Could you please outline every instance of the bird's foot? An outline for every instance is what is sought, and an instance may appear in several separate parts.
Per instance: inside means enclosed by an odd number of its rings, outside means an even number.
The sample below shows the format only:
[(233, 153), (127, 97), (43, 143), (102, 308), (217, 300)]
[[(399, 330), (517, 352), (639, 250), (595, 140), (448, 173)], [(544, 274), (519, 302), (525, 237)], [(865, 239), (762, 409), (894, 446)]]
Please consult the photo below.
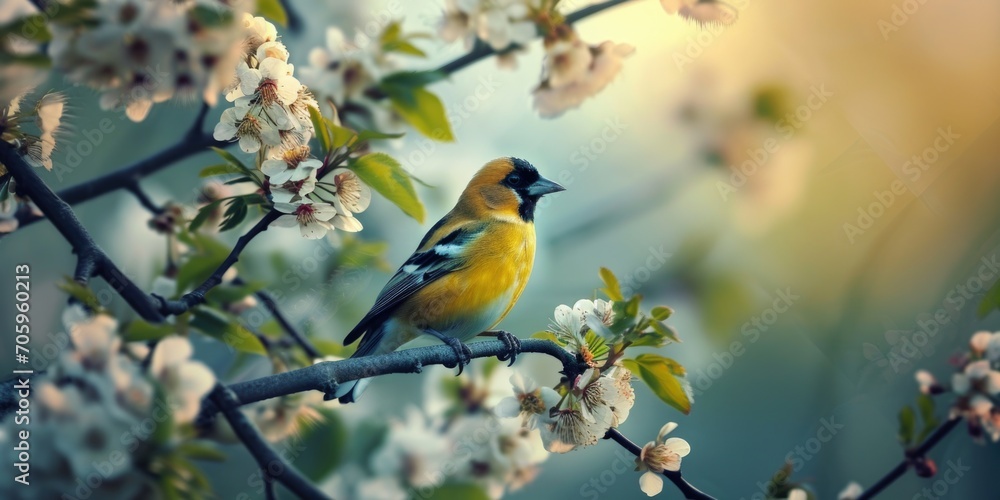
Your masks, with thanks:
[(520, 353), (521, 343), (520, 339), (511, 333), (504, 330), (496, 330), (498, 331), (485, 332), (486, 335), (495, 336), (506, 345), (507, 351), (497, 356), (500, 361), (505, 361), (509, 360), (508, 366), (512, 366), (514, 363), (518, 354)]
[(469, 347), (456, 338), (452, 337), (448, 337), (441, 339), (445, 344), (452, 348), (455, 353), (457, 360), (458, 373), (455, 375), (457, 376), (461, 375), (464, 369), (464, 366), (471, 362), (472, 358), (472, 353)]
[[(455, 366), (459, 367), (456, 376), (461, 375), (465, 365), (472, 361), (472, 353), (469, 347), (456, 338), (441, 333), (434, 330), (425, 330), (430, 334), (452, 348), (456, 356), (457, 362)], [(447, 364), (445, 366), (450, 368), (453, 366)]]

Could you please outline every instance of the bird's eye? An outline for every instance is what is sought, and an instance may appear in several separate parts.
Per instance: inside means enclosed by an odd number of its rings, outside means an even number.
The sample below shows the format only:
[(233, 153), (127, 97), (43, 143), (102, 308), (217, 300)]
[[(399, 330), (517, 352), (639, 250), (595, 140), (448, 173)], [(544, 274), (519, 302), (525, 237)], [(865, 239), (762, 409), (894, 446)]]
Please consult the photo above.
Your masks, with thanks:
[(514, 187), (518, 186), (521, 182), (521, 177), (517, 174), (512, 174), (507, 177), (507, 181), (510, 186)]

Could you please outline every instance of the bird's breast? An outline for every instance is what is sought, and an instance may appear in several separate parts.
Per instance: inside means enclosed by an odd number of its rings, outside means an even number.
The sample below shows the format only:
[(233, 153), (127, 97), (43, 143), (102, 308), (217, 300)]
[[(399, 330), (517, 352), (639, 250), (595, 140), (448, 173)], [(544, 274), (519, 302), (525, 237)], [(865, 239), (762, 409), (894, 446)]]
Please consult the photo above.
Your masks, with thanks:
[(531, 273), (535, 251), (535, 237), (533, 225), (523, 224), (499, 223), (470, 244), (469, 253), (471, 257), (465, 267), (442, 277), (418, 292), (419, 300), (411, 300), (401, 313), (405, 314), (416, 328), (432, 328), (442, 333), (465, 340), (493, 327), (507, 315), (521, 294)]

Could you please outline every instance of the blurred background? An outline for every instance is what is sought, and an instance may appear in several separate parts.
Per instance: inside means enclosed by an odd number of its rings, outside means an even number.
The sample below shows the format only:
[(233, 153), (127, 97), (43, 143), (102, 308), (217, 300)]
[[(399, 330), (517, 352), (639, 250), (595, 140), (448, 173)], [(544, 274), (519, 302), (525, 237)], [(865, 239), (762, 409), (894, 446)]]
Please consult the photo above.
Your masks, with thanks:
[[(980, 316), (978, 303), (999, 275), (1000, 171), (993, 165), (1000, 146), (1000, 3), (893, 0), (791, 3), (738, 0), (739, 21), (729, 27), (705, 26), (665, 14), (657, 2), (629, 2), (576, 24), (579, 35), (592, 44), (608, 39), (637, 47), (614, 83), (580, 108), (550, 120), (539, 118), (530, 104), (543, 53), (536, 41), (510, 71), (486, 59), (431, 87), (444, 101), (457, 139), (452, 143), (432, 142), (413, 132), (386, 147), (412, 174), (432, 187), (417, 186), (429, 216), (422, 226), (377, 196), (361, 216), (363, 240), (388, 242), (386, 261), (394, 270), (435, 220), (448, 211), (472, 174), (485, 162), (499, 156), (522, 156), (568, 189), (541, 205), (537, 216), (538, 252), (534, 274), (522, 299), (501, 327), (525, 337), (548, 326), (555, 306), (594, 296), (599, 266), (609, 267), (650, 306), (664, 303), (676, 310), (670, 322), (684, 341), (665, 352), (687, 366), (696, 399), (690, 416), (678, 414), (637, 383), (637, 403), (621, 432), (643, 444), (668, 420), (681, 424), (674, 434), (689, 441), (694, 449), (684, 460), (684, 477), (719, 498), (750, 498), (793, 455), (794, 478), (829, 499), (851, 480), (868, 487), (900, 460), (896, 413), (917, 394), (912, 372), (922, 367), (947, 380), (950, 356), (965, 349), (973, 331), (997, 329), (997, 314)], [(281, 231), (267, 231), (251, 244), (240, 271), (283, 295), (289, 314), (315, 336), (337, 343), (364, 313), (390, 274), (371, 265), (353, 274), (350, 285), (323, 286), (323, 278), (303, 270), (302, 280), (285, 279), (268, 265), (278, 250), (293, 263), (335, 243), (291, 238)], [(91, 89), (69, 88), (71, 144), (108, 117), (114, 128), (70, 171), (45, 178), (57, 190), (85, 181), (172, 144), (194, 116), (196, 106), (159, 105), (138, 125), (98, 108)], [(141, 284), (147, 287), (164, 259), (163, 240), (145, 225), (149, 215), (124, 191), (74, 207), (101, 246)], [(1, 240), (0, 281), (13, 282), (13, 263), (32, 262), (35, 331), (59, 331), (64, 295), (55, 285), (74, 270), (69, 246), (49, 224), (38, 223)], [(614, 473), (617, 447), (607, 442), (547, 459), (537, 479), (510, 497), (644, 498), (634, 472)], [(328, 25), (349, 33), (389, 14), (414, 31), (436, 31), (444, 5), (428, 1), (319, 4), (292, 0), (305, 29), (281, 35), (296, 65), (305, 65), (309, 47), (322, 46)], [(943, 471), (951, 461), (972, 467), (943, 495), (950, 498), (995, 498), (996, 450), (975, 444), (960, 429), (931, 453)], [(361, 403), (336, 409), (347, 422), (377, 410), (388, 417), (421, 400), (424, 376), (388, 376), (374, 382)], [(154, 198), (193, 202), (196, 173), (214, 160), (203, 153), (144, 182)], [(230, 462), (205, 467), (221, 499), (235, 496), (252, 458), (234, 446)], [(430, 60), (414, 60), (414, 69), (430, 68), (463, 54), (464, 46), (429, 40)], [(909, 474), (890, 489), (885, 498), (912, 498), (933, 482)], [(544, 383), (554, 375), (552, 362), (523, 355), (518, 364)], [(216, 345), (196, 350), (220, 374), (231, 358)], [(837, 431), (817, 449), (810, 444), (823, 427)], [(56, 75), (46, 84), (59, 90), (67, 85)], [(13, 318), (13, 306), (4, 301), (0, 315)], [(320, 455), (325, 443), (306, 442)], [(215, 123), (221, 108), (211, 111), (208, 123)]]

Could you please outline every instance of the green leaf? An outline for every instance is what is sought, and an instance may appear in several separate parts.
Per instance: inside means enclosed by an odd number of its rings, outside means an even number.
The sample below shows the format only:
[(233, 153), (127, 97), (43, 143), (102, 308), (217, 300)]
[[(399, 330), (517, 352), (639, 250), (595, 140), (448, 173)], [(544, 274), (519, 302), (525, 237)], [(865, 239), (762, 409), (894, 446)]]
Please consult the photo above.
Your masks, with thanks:
[(11, 36), (16, 36), (32, 42), (43, 43), (51, 41), (52, 36), (47, 26), (45, 14), (40, 13), (36, 13), (15, 20), (0, 27), (0, 40)]
[(938, 427), (939, 423), (934, 413), (935, 409), (935, 404), (933, 399), (930, 395), (924, 394), (920, 394), (917, 398), (917, 405), (923, 424), (920, 432), (915, 439), (914, 443), (921, 443)]
[(396, 40), (382, 44), (383, 51), (387, 53), (394, 52), (420, 57), (426, 57), (427, 55), (423, 50), (417, 47), (408, 40)]
[(348, 441), (348, 431), (342, 420), (337, 413), (328, 409), (318, 409), (322, 416), (321, 420), (306, 429), (301, 436), (302, 443), (308, 444), (300, 456), (296, 458), (295, 463), (302, 473), (314, 482), (320, 482), (339, 466), (345, 455), (345, 451)]
[(176, 332), (176, 327), (171, 324), (152, 324), (142, 320), (137, 319), (128, 323), (125, 328), (124, 337), (126, 341), (143, 341), (160, 339)]
[(371, 130), (362, 130), (357, 136), (357, 144), (362, 144), (371, 140), (402, 138), (406, 133), (388, 133)]
[(178, 446), (178, 451), (185, 456), (192, 459), (220, 462), (225, 461), (226, 455), (212, 443), (207, 441), (187, 441)]
[(220, 175), (235, 174), (242, 174), (246, 172), (228, 162), (220, 164), (213, 165), (203, 168), (199, 173), (199, 177), (203, 178)]
[(316, 136), (319, 141), (324, 154), (328, 152), (332, 149), (332, 138), (326, 124), (327, 123), (320, 110), (311, 106), (308, 109), (310, 115), (310, 119), (315, 130)]
[(349, 128), (338, 125), (328, 118), (323, 117), (323, 119), (326, 123), (326, 128), (330, 137), (331, 144), (334, 149), (347, 145), (360, 144), (360, 141), (356, 140), (359, 135)]
[(385, 43), (397, 40), (402, 38), (402, 24), (398, 21), (391, 21), (385, 28), (380, 36), (380, 42), (384, 44)]
[(489, 500), (491, 497), (484, 491), (482, 487), (474, 484), (464, 483), (452, 483), (445, 484), (433, 490), (431, 494), (426, 500)]
[(220, 231), (226, 231), (239, 226), (245, 219), (248, 213), (248, 209), (244, 197), (238, 197), (230, 198), (227, 208), (224, 214), (224, 218), (222, 223), (220, 226)]
[(224, 26), (230, 24), (233, 20), (232, 10), (224, 9), (218, 9), (204, 4), (200, 4), (194, 6), (190, 11), (191, 18), (199, 25), (208, 28)]
[(394, 158), (384, 153), (370, 153), (350, 162), (349, 166), (358, 176), (364, 182), (387, 199), (395, 204), (407, 214), (422, 223), (425, 216), (424, 207), (418, 198), (412, 182), (408, 175)]
[(67, 275), (58, 287), (83, 304), (88, 308), (97, 311), (101, 310), (102, 306), (100, 301), (89, 287), (76, 281)]
[(195, 285), (204, 282), (218, 267), (224, 259), (211, 255), (197, 255), (188, 259), (185, 263), (181, 265), (176, 276), (177, 286), (177, 290), (183, 293), (191, 288)]
[(650, 323), (650, 325), (657, 334), (670, 340), (676, 343), (680, 343), (681, 341), (674, 330), (661, 322), (654, 319)]
[(639, 362), (649, 364), (664, 364), (673, 375), (677, 376), (686, 376), (686, 369), (680, 363), (673, 359), (650, 353), (644, 353), (637, 356), (636, 358)]
[(221, 157), (233, 166), (241, 170), (249, 175), (253, 175), (253, 171), (249, 168), (234, 155), (224, 149), (216, 147), (210, 148), (217, 153)]
[(267, 355), (267, 351), (256, 336), (240, 325), (236, 320), (219, 311), (205, 307), (201, 307), (194, 310), (191, 322), (192, 327), (209, 336), (221, 341), (235, 350), (254, 354)]
[(195, 231), (203, 225), (208, 218), (225, 199), (221, 199), (212, 202), (200, 208), (199, 211), (189, 224), (188, 229), (190, 231)]
[(899, 423), (898, 439), (904, 447), (909, 447), (913, 442), (915, 427), (915, 414), (912, 408), (908, 405), (901, 409), (898, 417)]
[(389, 85), (381, 87), (389, 97), (393, 110), (424, 136), (443, 142), (452, 142), (454, 138), (444, 105), (436, 95), (422, 88)]
[(673, 314), (673, 310), (671, 308), (664, 306), (656, 306), (651, 309), (650, 315), (651, 313), (652, 318), (658, 321), (663, 321), (669, 318)]
[(623, 360), (623, 365), (628, 368), (648, 385), (653, 392), (662, 400), (671, 406), (686, 414), (690, 414), (692, 402), (685, 384), (676, 373), (684, 369), (676, 361), (653, 354), (644, 354), (632, 360)]
[(605, 267), (601, 267), (599, 271), (599, 275), (605, 286), (602, 290), (605, 295), (609, 297), (610, 300), (615, 301), (622, 301), (624, 298), (621, 291), (619, 282), (617, 278), (611, 270)]
[(287, 14), (284, 9), (279, 0), (256, 0), (256, 10), (257, 14), (271, 20), (284, 27), (287, 27)]
[(420, 88), (448, 78), (448, 74), (437, 70), (430, 70), (428, 71), (405, 71), (393, 73), (386, 76), (381, 80), (381, 85), (393, 87), (405, 87)]

